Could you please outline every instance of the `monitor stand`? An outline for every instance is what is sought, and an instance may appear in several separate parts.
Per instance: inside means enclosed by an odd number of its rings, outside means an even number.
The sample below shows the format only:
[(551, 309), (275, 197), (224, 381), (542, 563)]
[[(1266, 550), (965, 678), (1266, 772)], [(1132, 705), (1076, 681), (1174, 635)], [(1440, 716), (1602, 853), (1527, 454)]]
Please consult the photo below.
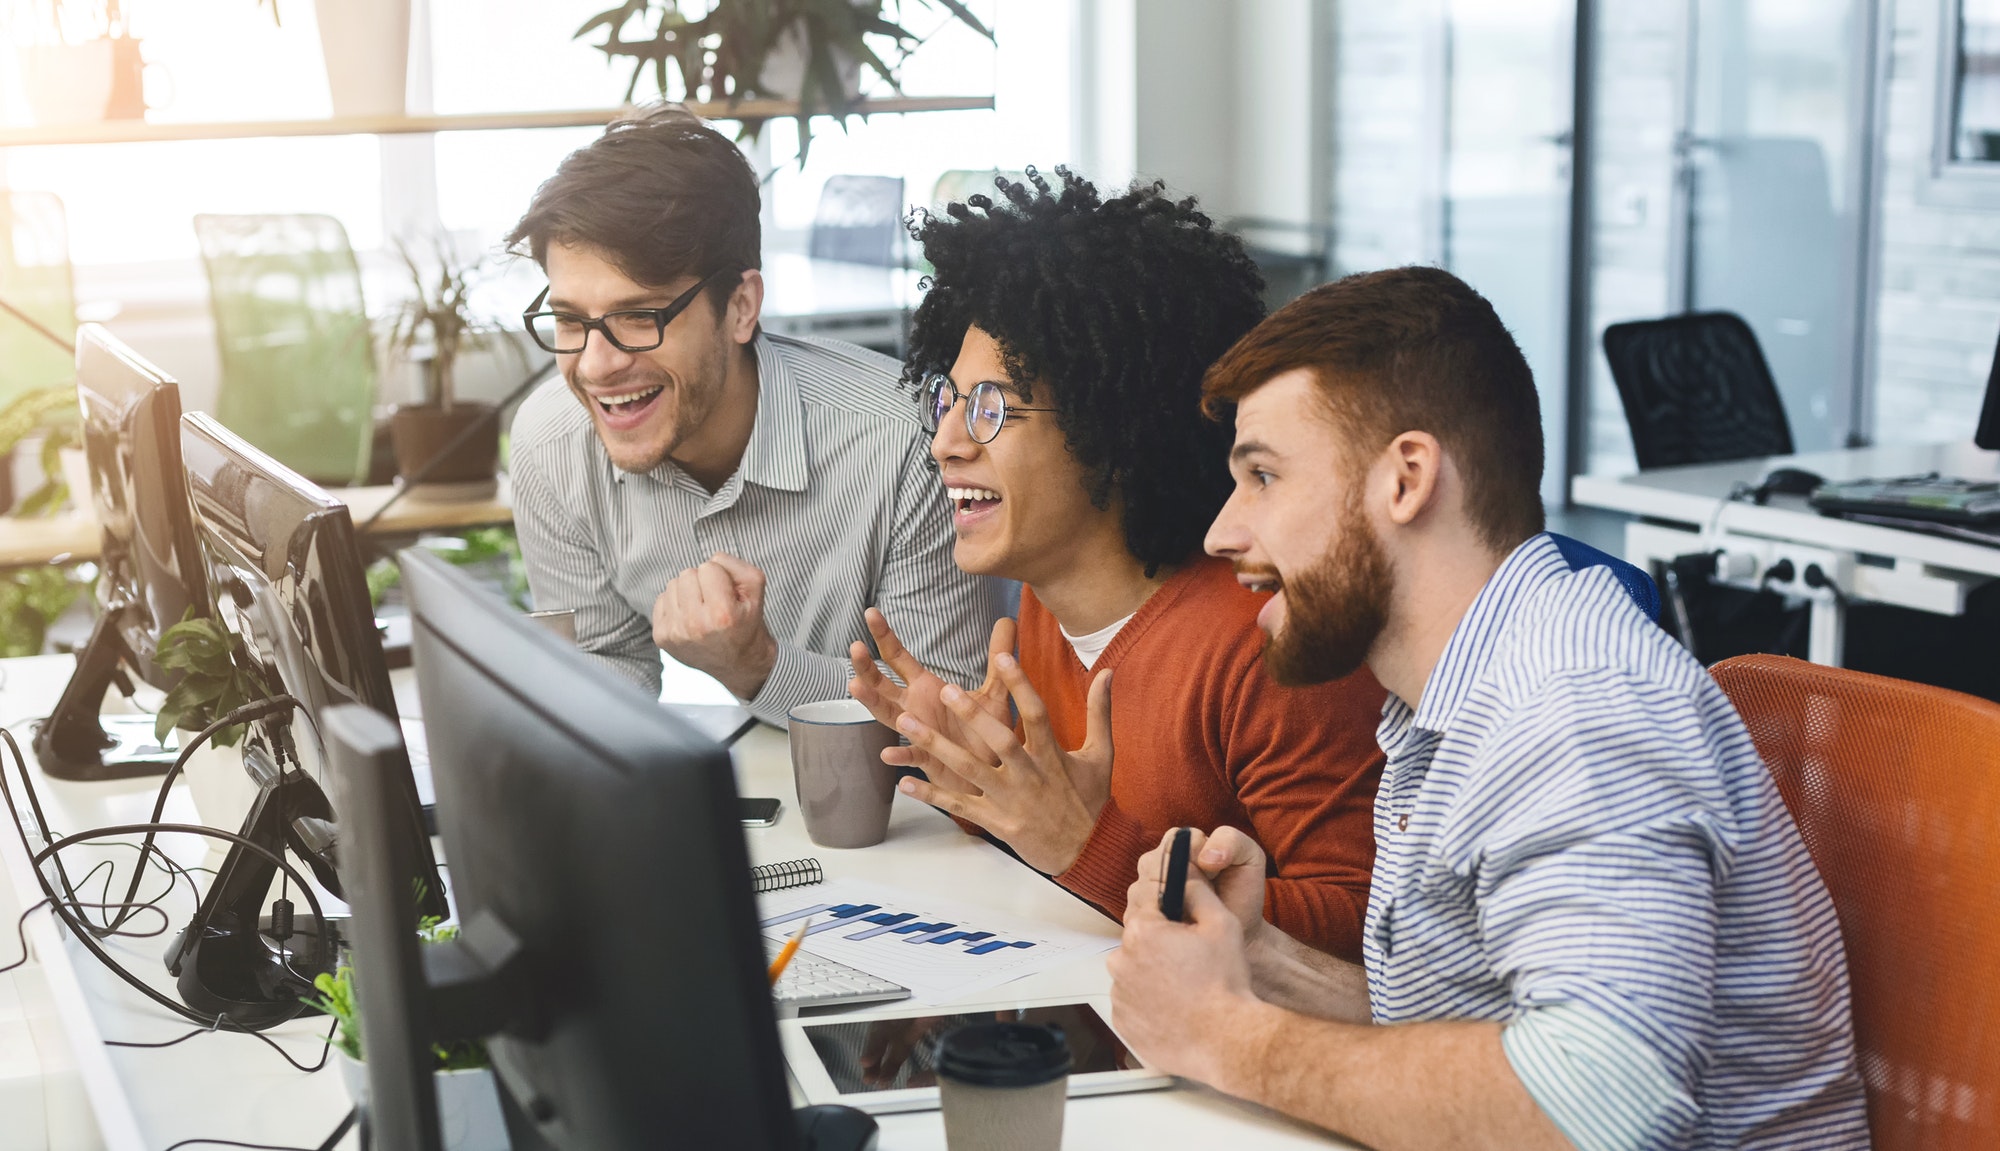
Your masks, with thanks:
[(155, 719), (149, 715), (100, 716), (107, 690), (116, 683), (127, 696), (132, 688), (120, 666), (129, 653), (120, 633), (121, 610), (108, 609), (101, 613), (84, 648), (78, 653), (76, 667), (52, 714), (37, 725), (32, 745), (41, 770), (50, 777), (70, 781), (95, 781), (164, 775), (177, 759), (177, 749), (165, 747), (154, 737)]
[[(279, 869), (261, 856), (232, 845), (189, 925), (177, 935), (166, 956), (169, 973), (176, 976), (181, 999), (192, 1009), (211, 1015), (227, 1014), (233, 1024), (257, 1031), (311, 1011), (303, 1000), (316, 994), (311, 980), (323, 970), (330, 971), (337, 949), (326, 947), (327, 967), (307, 969), (303, 953), (288, 950), (301, 944), (307, 953), (316, 934), (331, 929), (314, 918), (299, 898), (290, 938), (283, 944), (269, 936), (269, 923), (263, 914)], [(293, 824), (302, 819), (332, 820), (331, 807), (317, 783), (295, 770), (280, 774), (272, 767), (275, 778), (263, 785), (239, 834), (280, 856), (289, 851), (307, 862), (322, 886), (337, 893), (340, 887), (330, 867), (301, 840)]]

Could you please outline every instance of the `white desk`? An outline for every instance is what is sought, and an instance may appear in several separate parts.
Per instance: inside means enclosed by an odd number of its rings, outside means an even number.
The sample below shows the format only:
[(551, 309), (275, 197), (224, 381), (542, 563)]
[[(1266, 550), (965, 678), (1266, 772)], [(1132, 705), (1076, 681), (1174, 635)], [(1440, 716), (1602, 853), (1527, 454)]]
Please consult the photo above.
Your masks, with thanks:
[[(1625, 558), (1641, 566), (1696, 551), (1724, 551), (1723, 579), (1751, 588), (1778, 562), (1790, 559), (1797, 574), (1817, 563), (1852, 600), (1889, 604), (1947, 615), (1963, 614), (1966, 593), (2000, 574), (2000, 548), (1925, 533), (1820, 516), (1800, 497), (1773, 496), (1768, 506), (1727, 499), (1738, 484), (1754, 485), (1774, 467), (1791, 466), (1814, 472), (1831, 481), (1936, 473), (1970, 479), (2000, 479), (2000, 454), (1964, 443), (1888, 446), (1662, 469), (1621, 476), (1576, 476), (1571, 497), (1579, 504), (1647, 518), (1626, 525)], [(1808, 598), (1812, 604), (1810, 656), (1815, 662), (1839, 664), (1842, 645), (1842, 608), (1830, 592), (1810, 589), (1797, 579), (1772, 588)]]
[[(333, 1070), (301, 1075), (252, 1037), (218, 1033), (162, 1050), (106, 1048), (104, 1039), (157, 1040), (183, 1034), (190, 1026), (120, 984), (45, 914), (38, 912), (28, 920), (39, 973), (47, 981), (104, 1146), (120, 1151), (155, 1149), (194, 1135), (311, 1147), (331, 1130), (350, 1105)], [(782, 732), (760, 727), (736, 745), (739, 785), (744, 794), (781, 797), (786, 810), (776, 827), (746, 832), (757, 863), (814, 855), (833, 877), (863, 878), (976, 902), (1087, 932), (1115, 936), (1116, 924), (923, 805), (898, 796), (887, 843), (846, 852), (813, 847), (804, 835)], [(1349, 1147), (1321, 1133), (1195, 1086), (1073, 1101), (1067, 1112), (1065, 1146), (1078, 1149), (1206, 1146), (1236, 1149)], [(156, 784), (146, 780), (74, 785), (35, 775), (37, 788), (57, 831), (146, 818)], [(69, 656), (0, 661), (0, 719), (42, 714), (52, 707), (69, 672)], [(1109, 984), (1101, 956), (1009, 985), (1005, 993), (1025, 997), (1104, 994)], [(21, 907), (41, 897), (16, 837), (0, 828), (0, 851), (10, 883), (0, 885), (0, 922), (10, 928)], [(944, 1151), (941, 1116), (933, 1112), (883, 1117), (882, 1151)], [(268, 1032), (304, 1063), (317, 1057), (326, 1022), (309, 1017)], [(135, 972), (171, 991), (160, 957), (167, 940), (115, 941)], [(192, 819), (195, 805), (184, 789), (176, 793), (167, 818)], [(185, 863), (200, 861), (200, 846), (162, 843)], [(173, 927), (183, 924), (193, 905), (183, 887)], [(59, 1147), (95, 1147), (88, 1131)], [(230, 768), (224, 755), (192, 771)], [(409, 696), (406, 671), (397, 675), (400, 698)], [(0, 962), (13, 958), (11, 944), (0, 944)], [(25, 740), (26, 724), (13, 724), (17, 739)]]

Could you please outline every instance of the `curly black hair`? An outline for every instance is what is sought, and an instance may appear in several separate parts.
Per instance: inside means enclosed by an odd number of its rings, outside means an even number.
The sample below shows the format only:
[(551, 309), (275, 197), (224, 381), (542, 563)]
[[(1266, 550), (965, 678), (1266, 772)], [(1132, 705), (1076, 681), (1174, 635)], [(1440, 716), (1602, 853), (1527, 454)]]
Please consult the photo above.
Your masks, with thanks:
[(1262, 277), (1237, 237), (1215, 228), (1193, 198), (1172, 200), (1161, 182), (1136, 185), (1108, 201), (1086, 180), (1059, 166), (1060, 189), (1029, 167), (1027, 185), (996, 176), (1001, 203), (981, 194), (947, 206), (943, 215), (913, 212), (907, 226), (935, 270), (915, 316), (903, 381), (919, 390), (929, 375), (950, 370), (969, 327), (976, 326), (997, 340), (1011, 385), (1033, 404), (1035, 388), (1046, 383), (1068, 450), (1091, 476), (1091, 498), (1099, 509), (1122, 497), (1125, 545), (1150, 576), (1195, 552), (1231, 489), (1226, 457), (1233, 439), (1233, 423), (1203, 416), (1200, 389), (1205, 369), (1264, 316)]

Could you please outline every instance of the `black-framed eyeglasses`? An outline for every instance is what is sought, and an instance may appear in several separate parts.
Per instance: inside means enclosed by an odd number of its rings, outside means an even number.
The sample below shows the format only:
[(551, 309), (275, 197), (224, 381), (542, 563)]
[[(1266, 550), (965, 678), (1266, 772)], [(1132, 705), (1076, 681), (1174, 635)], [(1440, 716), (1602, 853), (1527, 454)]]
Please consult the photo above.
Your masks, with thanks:
[(992, 442), (1003, 428), (1011, 412), (1051, 412), (1055, 409), (1010, 404), (1001, 385), (992, 381), (982, 381), (973, 385), (968, 393), (961, 394), (948, 376), (937, 372), (927, 382), (921, 411), (926, 432), (935, 436), (945, 417), (961, 399), (966, 400), (965, 419), (967, 432), (976, 443), (984, 444)]
[(536, 311), (546, 299), (550, 289), (544, 288), (523, 314), (523, 321), (529, 333), (539, 346), (553, 354), (577, 354), (584, 350), (589, 333), (595, 329), (615, 347), (628, 353), (651, 351), (662, 344), (666, 327), (693, 303), (704, 289), (723, 276), (740, 274), (740, 270), (726, 267), (709, 274), (662, 308), (617, 310), (594, 318), (558, 311)]

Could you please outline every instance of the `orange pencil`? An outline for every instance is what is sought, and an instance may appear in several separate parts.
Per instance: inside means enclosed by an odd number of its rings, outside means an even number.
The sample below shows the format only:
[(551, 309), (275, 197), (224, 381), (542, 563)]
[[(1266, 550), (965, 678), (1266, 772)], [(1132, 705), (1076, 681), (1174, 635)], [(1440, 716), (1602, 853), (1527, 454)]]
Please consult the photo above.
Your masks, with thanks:
[(812, 917), (808, 916), (800, 924), (796, 932), (784, 946), (770, 965), (768, 973), (769, 983), (774, 986), (799, 948), (807, 932)]

